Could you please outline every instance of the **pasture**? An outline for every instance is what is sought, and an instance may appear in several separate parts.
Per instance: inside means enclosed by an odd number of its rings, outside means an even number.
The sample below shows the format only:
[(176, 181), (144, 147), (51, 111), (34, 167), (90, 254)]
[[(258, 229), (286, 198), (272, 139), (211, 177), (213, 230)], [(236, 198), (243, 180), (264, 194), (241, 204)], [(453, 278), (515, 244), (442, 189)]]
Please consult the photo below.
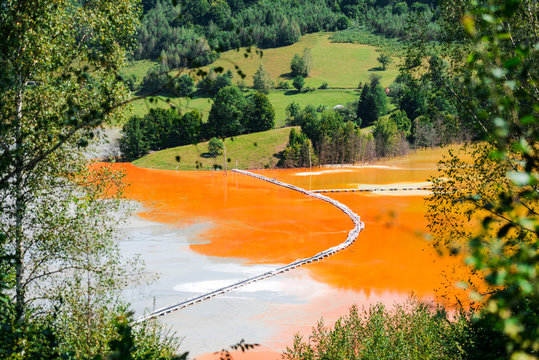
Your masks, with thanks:
[[(250, 134), (237, 136), (225, 139), (225, 145), (227, 154), (227, 167), (230, 168), (236, 167), (236, 161), (238, 161), (238, 168), (243, 169), (263, 168), (268, 167), (274, 168), (279, 160), (277, 155), (280, 151), (284, 150), (288, 142), (291, 127)], [(193, 145), (187, 145), (155, 152), (147, 155), (133, 162), (136, 166), (155, 169), (184, 170), (211, 170), (216, 165), (224, 168), (225, 159), (224, 154), (214, 157), (208, 154), (208, 142), (204, 142)]]
[[(309, 104), (315, 106), (322, 105), (330, 108), (338, 104), (344, 104), (354, 100), (358, 94), (355, 90), (360, 82), (364, 83), (369, 81), (370, 75), (375, 74), (381, 76), (381, 82), (383, 86), (389, 85), (398, 74), (398, 62), (395, 58), (385, 71), (380, 71), (377, 59), (380, 53), (376, 47), (368, 45), (349, 43), (333, 43), (330, 39), (331, 33), (316, 33), (303, 36), (299, 42), (290, 46), (263, 50), (261, 58), (252, 47), (248, 57), (245, 57), (246, 48), (224, 52), (216, 62), (202, 69), (207, 70), (211, 67), (222, 66), (225, 71), (230, 69), (234, 73), (233, 83), (238, 83), (241, 79), (234, 69), (236, 65), (246, 74), (245, 82), (248, 86), (252, 86), (252, 78), (260, 64), (264, 65), (272, 80), (277, 84), (281, 81), (288, 81), (291, 90), (273, 90), (268, 94), (276, 113), (276, 127), (284, 126), (285, 112), (286, 106), (293, 101), (297, 102), (304, 106)], [(149, 108), (175, 106), (185, 112), (194, 109), (200, 110), (206, 120), (211, 106), (211, 98), (201, 97), (196, 94), (193, 99), (157, 97), (157, 102), (151, 103), (147, 100), (137, 100), (132, 105), (131, 114), (141, 116), (148, 112)], [(289, 76), (290, 69), (289, 64), (295, 53), (302, 54), (305, 48), (311, 49), (311, 75), (306, 79), (305, 87), (317, 88), (324, 83), (328, 83), (329, 89), (298, 93), (291, 86), (292, 81)], [(139, 85), (147, 70), (156, 63), (145, 60), (135, 62), (123, 71), (127, 75), (135, 74)], [(183, 70), (189, 72), (195, 72), (195, 70)], [(246, 96), (251, 91), (247, 89)]]

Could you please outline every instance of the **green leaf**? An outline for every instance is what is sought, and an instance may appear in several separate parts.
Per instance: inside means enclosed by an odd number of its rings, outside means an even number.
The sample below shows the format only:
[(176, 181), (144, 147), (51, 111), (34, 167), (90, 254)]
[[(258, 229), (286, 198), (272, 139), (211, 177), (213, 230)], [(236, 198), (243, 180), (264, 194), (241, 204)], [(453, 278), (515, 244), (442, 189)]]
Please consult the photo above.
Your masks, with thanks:
[(505, 62), (503, 65), (505, 68), (512, 68), (516, 66), (521, 64), (522, 62), (521, 58), (519, 57), (513, 57), (513, 58)]

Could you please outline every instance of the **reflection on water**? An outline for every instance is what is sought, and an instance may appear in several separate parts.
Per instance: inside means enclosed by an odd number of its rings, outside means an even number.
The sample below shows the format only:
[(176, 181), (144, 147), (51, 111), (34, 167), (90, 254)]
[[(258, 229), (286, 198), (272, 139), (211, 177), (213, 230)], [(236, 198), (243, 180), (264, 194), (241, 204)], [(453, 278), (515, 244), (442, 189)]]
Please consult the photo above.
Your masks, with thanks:
[[(338, 193), (329, 195), (344, 203), (361, 216), (367, 227), (352, 247), (324, 261), (307, 266), (300, 270), (247, 287), (240, 292), (204, 303), (165, 318), (180, 334), (188, 336), (186, 348), (200, 352), (231, 344), (242, 338), (256, 342), (262, 342), (274, 350), (282, 350), (297, 330), (308, 331), (322, 315), (332, 321), (354, 303), (366, 305), (379, 301), (389, 304), (404, 299), (412, 292), (423, 298), (433, 298), (436, 290), (447, 284), (451, 285), (445, 291), (453, 291), (455, 268), (459, 269), (460, 259), (438, 258), (425, 239), (426, 225), (422, 196), (388, 196), (363, 193)], [(158, 282), (154, 287), (158, 307), (170, 303), (175, 294), (191, 294), (214, 289), (249, 275), (244, 269), (263, 272), (269, 267), (307, 257), (342, 242), (353, 225), (350, 220), (330, 204), (240, 174), (217, 172), (183, 172), (143, 169), (127, 164), (114, 164), (126, 171), (126, 180), (131, 184), (126, 197), (141, 202), (145, 210), (139, 214), (144, 219), (171, 225), (177, 229), (186, 229), (196, 224), (205, 223), (204, 227), (188, 233), (183, 244), (172, 238), (157, 245), (160, 250), (149, 256), (153, 259), (152, 271), (163, 272), (166, 281)], [(416, 153), (406, 159), (394, 159), (378, 166), (316, 169), (264, 170), (259, 173), (306, 188), (317, 189), (356, 187), (360, 184), (419, 183), (435, 173), (435, 160), (441, 155), (439, 150)], [(177, 261), (172, 260), (174, 252), (188, 254), (189, 261), (185, 261), (185, 255), (178, 255)], [(216, 259), (231, 259), (226, 263), (218, 264)], [(159, 261), (159, 255), (172, 261)], [(140, 244), (139, 248), (146, 252), (145, 245)]]

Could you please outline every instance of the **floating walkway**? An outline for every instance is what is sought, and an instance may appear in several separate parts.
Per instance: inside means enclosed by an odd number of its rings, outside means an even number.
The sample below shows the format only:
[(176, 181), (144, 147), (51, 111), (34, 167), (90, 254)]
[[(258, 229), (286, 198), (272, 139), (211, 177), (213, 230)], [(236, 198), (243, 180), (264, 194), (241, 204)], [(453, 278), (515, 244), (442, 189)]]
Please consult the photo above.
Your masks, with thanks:
[(303, 265), (319, 261), (336, 253), (348, 247), (354, 243), (358, 235), (364, 228), (364, 223), (360, 221), (360, 217), (345, 205), (329, 197), (288, 184), (257, 174), (247, 171), (235, 169), (231, 171), (253, 177), (264, 181), (302, 193), (308, 196), (328, 202), (342, 211), (352, 220), (354, 227), (348, 234), (347, 238), (343, 243), (304, 259), (299, 259), (289, 264), (267, 272), (235, 283), (181, 302), (176, 304), (167, 306), (137, 319), (136, 324), (144, 321), (168, 314), (174, 311), (180, 310), (215, 297), (237, 289), (246, 285), (278, 275), (294, 269)]

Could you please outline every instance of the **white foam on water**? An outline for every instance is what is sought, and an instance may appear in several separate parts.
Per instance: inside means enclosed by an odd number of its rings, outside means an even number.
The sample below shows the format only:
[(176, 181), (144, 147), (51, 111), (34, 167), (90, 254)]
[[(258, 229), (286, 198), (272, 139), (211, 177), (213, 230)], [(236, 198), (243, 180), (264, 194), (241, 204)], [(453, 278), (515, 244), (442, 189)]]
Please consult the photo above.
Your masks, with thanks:
[(338, 170), (325, 170), (314, 172), (301, 172), (293, 174), (296, 176), (301, 176), (320, 175), (330, 173), (337, 173), (348, 172), (352, 172), (355, 170), (347, 169), (340, 169)]

